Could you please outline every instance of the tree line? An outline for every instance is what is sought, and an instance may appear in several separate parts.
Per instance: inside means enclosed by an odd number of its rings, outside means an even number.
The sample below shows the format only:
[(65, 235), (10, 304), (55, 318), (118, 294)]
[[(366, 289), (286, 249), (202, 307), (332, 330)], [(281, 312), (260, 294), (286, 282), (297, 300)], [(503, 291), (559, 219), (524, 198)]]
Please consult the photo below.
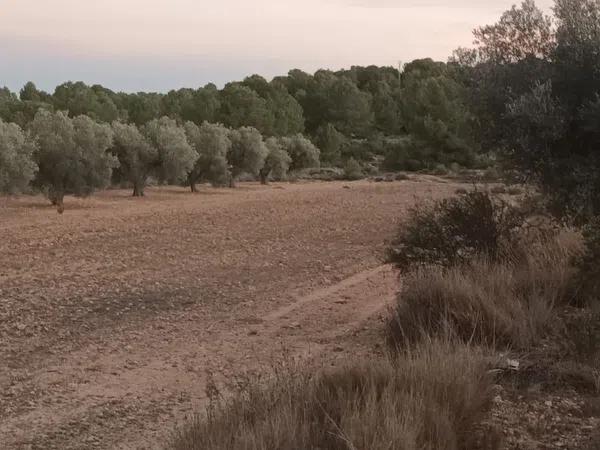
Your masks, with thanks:
[(154, 119), (139, 127), (135, 124), (115, 121), (110, 124), (99, 122), (84, 114), (72, 118), (63, 111), (53, 112), (41, 107), (25, 131), (17, 124), (0, 121), (0, 191), (7, 193), (23, 192), (31, 186), (47, 194), (52, 203), (62, 212), (64, 195), (69, 194), (85, 196), (112, 183), (127, 183), (133, 186), (133, 196), (143, 196), (147, 181), (151, 177), (164, 184), (188, 184), (193, 192), (198, 182), (209, 182), (215, 185), (229, 184), (231, 188), (242, 173), (252, 174), (266, 183), (269, 178), (284, 179), (289, 171), (319, 166), (319, 149), (301, 134), (285, 137), (270, 137), (265, 140), (257, 128), (246, 126), (231, 128), (207, 122), (198, 125), (190, 121), (180, 124), (167, 116)]
[(414, 170), (432, 168), (437, 164), (455, 163), (468, 167), (477, 163), (478, 151), (471, 134), (471, 117), (466, 107), (464, 92), (451, 65), (426, 60), (413, 61), (401, 70), (390, 67), (358, 67), (337, 71), (320, 70), (312, 75), (297, 69), (268, 81), (256, 74), (238, 82), (231, 82), (221, 89), (212, 84), (196, 89), (185, 88), (165, 93), (130, 93), (114, 92), (100, 85), (89, 86), (81, 82), (68, 82), (58, 86), (52, 94), (40, 90), (29, 81), (17, 95), (6, 88), (0, 89), (0, 120), (18, 125), (29, 134), (39, 110), (55, 113), (63, 110), (70, 120), (85, 115), (97, 123), (134, 125), (141, 130), (154, 121), (168, 118), (187, 129), (190, 122), (200, 127), (205, 123), (219, 123), (230, 129), (252, 127), (264, 136), (266, 146), (270, 138), (288, 138), (295, 142), (301, 134), (320, 150), (320, 162), (326, 166), (362, 165), (382, 161), (386, 168)]
[(196, 89), (182, 89), (164, 93), (116, 93), (103, 87), (68, 82), (48, 94), (27, 83), (17, 96), (5, 88), (0, 91), (0, 190), (17, 191), (31, 184), (59, 200), (67, 192), (85, 195), (113, 178), (130, 182), (138, 196), (151, 175), (164, 183), (186, 182), (192, 187), (201, 180), (216, 184), (231, 183), (244, 171), (266, 180), (271, 176), (282, 177), (288, 171), (320, 163), (327, 166), (378, 161), (387, 169), (410, 170), (431, 169), (441, 164), (474, 167), (500, 162), (524, 180), (536, 182), (546, 193), (553, 211), (581, 222), (600, 215), (600, 20), (599, 0), (556, 0), (552, 16), (547, 15), (530, 0), (526, 0), (505, 12), (497, 23), (476, 28), (473, 48), (459, 48), (446, 63), (423, 58), (405, 65), (401, 70), (389, 67), (354, 67), (336, 72), (324, 70), (311, 74), (296, 70), (268, 82), (257, 74), (219, 89), (212, 84)]

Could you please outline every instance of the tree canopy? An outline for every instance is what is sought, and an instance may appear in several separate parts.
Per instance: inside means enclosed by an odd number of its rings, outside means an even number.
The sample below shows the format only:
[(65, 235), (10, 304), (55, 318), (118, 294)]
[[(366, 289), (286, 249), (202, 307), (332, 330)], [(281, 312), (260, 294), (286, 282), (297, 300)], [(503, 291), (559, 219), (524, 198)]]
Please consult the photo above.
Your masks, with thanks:
[(57, 206), (60, 212), (63, 207), (63, 199), (65, 194), (84, 196), (91, 194), (94, 190), (106, 187), (110, 181), (112, 169), (118, 166), (118, 160), (108, 152), (112, 145), (113, 134), (110, 126), (106, 124), (100, 124), (85, 115), (78, 116), (72, 119), (62, 112), (52, 113), (42, 109), (36, 115), (31, 125), (31, 129), (37, 141), (39, 147), (35, 154), (39, 169), (36, 179), (36, 184), (45, 189), (49, 197)]
[(6, 123), (0, 119), (0, 192), (11, 194), (26, 191), (30, 183), (33, 179), (37, 171), (37, 165), (33, 160), (33, 154), (38, 149), (32, 138), (17, 125), (13, 123)]
[(112, 127), (114, 135), (114, 144), (112, 148), (112, 153), (118, 158), (120, 165), (118, 169), (121, 176), (133, 184), (133, 196), (144, 196), (144, 189), (146, 185), (148, 177), (156, 170), (159, 162), (157, 149), (151, 145), (135, 124), (127, 124), (119, 122), (113, 122)]
[(248, 127), (243, 127), (230, 131), (229, 136), (231, 142), (231, 146), (227, 155), (227, 158), (231, 172), (231, 186), (239, 175), (245, 172), (257, 176), (263, 165), (268, 153), (268, 150), (264, 142), (261, 134), (256, 128)]
[(190, 143), (197, 153), (198, 157), (192, 169), (188, 175), (188, 180), (191, 190), (195, 192), (195, 184), (201, 181), (207, 181), (215, 185), (221, 185), (226, 184), (229, 179), (229, 174), (227, 158), (229, 152), (231, 151), (232, 143), (229, 137), (229, 130), (225, 127), (219, 124), (211, 124), (205, 121), (200, 127), (192, 122), (186, 122), (185, 126), (186, 134)]
[(186, 180), (198, 157), (197, 153), (188, 142), (185, 129), (177, 124), (175, 120), (165, 116), (159, 119), (155, 119), (147, 123), (143, 128), (143, 133), (152, 146), (157, 150), (157, 175), (160, 182), (175, 184), (181, 183)]

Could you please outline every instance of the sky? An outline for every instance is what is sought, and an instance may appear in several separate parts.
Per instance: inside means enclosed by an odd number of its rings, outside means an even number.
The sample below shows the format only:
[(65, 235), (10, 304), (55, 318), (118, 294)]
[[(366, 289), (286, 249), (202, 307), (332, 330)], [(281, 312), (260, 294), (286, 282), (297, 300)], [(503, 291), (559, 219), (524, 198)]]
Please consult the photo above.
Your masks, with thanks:
[[(502, 12), (514, 4), (514, 0), (158, 0), (0, 0), (0, 83), (17, 92), (27, 81), (33, 81), (39, 88), (52, 92), (55, 86), (65, 81), (83, 81), (89, 84), (100, 84), (117, 91), (165, 91), (182, 87), (197, 87), (213, 81), (217, 86), (256, 73), (269, 79), (295, 68), (313, 72), (319, 68), (338, 69), (355, 65), (393, 65), (423, 57), (446, 60), (454, 48), (471, 45), (473, 27), (496, 22)], [(538, 5), (549, 10), (553, 0), (537, 0)]]

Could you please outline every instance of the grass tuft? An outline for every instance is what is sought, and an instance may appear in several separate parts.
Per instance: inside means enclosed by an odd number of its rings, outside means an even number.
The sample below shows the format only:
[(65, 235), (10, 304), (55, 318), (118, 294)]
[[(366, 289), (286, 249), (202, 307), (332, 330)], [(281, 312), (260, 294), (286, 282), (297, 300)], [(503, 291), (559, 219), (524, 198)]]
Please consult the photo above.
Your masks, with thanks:
[(431, 449), (448, 450), (472, 448), (477, 437), (476, 429), (491, 406), (491, 380), (481, 351), (447, 341), (435, 340), (418, 345), (394, 360), (366, 362), (312, 376), (302, 371), (281, 375), (264, 387), (256, 383), (245, 384), (229, 401), (219, 401), (210, 408), (206, 417), (199, 417), (176, 435), (170, 447), (173, 450), (232, 450), (369, 449)]
[(557, 239), (521, 255), (517, 262), (493, 261), (485, 257), (480, 257), (469, 263), (448, 268), (434, 267), (420, 268), (405, 276), (394, 313), (389, 323), (389, 340), (395, 346), (404, 346), (407, 342), (415, 342), (427, 336), (453, 335), (462, 340), (495, 346), (518, 348), (527, 348), (536, 343), (552, 325), (557, 308), (570, 302), (572, 291), (573, 270), (571, 263), (573, 249), (570, 241)]

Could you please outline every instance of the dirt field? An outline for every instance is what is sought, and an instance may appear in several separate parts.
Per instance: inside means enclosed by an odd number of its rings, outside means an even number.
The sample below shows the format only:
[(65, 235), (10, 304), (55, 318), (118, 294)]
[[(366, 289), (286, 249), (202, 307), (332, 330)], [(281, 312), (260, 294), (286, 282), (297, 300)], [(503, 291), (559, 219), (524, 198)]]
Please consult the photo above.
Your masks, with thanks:
[(423, 178), (419, 181), (285, 184), (264, 187), (245, 183), (235, 190), (203, 188), (197, 195), (178, 188), (150, 189), (145, 199), (132, 199), (127, 191), (106, 191), (88, 199), (67, 199), (65, 215), (60, 216), (41, 198), (0, 199), (0, 447), (4, 449), (161, 448), (177, 423), (202, 408), (208, 374), (224, 384), (243, 371), (264, 370), (283, 357), (310, 361), (318, 365), (335, 364), (358, 352), (371, 352), (379, 341), (379, 319), (397, 289), (397, 275), (381, 262), (383, 251), (404, 209), (420, 199), (450, 195), (458, 186)]

